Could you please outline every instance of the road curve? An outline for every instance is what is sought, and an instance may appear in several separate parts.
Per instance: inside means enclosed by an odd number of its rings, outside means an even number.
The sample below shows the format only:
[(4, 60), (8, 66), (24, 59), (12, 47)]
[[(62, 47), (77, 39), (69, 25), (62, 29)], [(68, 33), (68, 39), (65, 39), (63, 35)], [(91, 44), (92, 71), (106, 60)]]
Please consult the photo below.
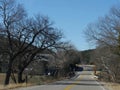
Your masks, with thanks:
[(72, 78), (72, 79), (60, 81), (57, 81), (57, 82), (46, 85), (34, 86), (25, 88), (15, 89), (16, 90), (105, 90), (103, 86), (103, 84), (101, 84), (95, 80), (94, 75), (93, 77), (92, 72), (88, 71), (85, 71), (81, 72), (77, 72), (77, 77)]

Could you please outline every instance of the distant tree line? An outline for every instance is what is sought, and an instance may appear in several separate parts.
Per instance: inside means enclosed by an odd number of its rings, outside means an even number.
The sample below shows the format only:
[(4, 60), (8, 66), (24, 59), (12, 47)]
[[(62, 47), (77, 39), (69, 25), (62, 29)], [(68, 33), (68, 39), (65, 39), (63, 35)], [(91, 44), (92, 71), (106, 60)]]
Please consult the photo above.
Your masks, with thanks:
[(92, 49), (88, 50), (80, 51), (80, 56), (82, 65), (83, 64), (93, 64), (94, 60), (92, 59), (92, 55), (95, 49)]

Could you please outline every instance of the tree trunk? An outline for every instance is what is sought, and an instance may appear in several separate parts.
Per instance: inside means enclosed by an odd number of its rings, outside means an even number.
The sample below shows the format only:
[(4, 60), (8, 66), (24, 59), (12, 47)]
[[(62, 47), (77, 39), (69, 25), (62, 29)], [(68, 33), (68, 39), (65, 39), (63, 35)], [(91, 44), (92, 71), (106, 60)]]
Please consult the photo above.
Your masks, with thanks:
[(25, 82), (25, 78), (24, 81), (22, 78), (23, 70), (19, 70), (18, 75), (18, 83), (24, 83)]
[(12, 69), (11, 78), (14, 82), (16, 85), (17, 83), (17, 81), (14, 74), (14, 71)]
[(6, 73), (6, 76), (5, 80), (4, 85), (8, 85), (9, 83), (12, 70), (12, 62), (11, 59), (8, 65), (8, 69)]

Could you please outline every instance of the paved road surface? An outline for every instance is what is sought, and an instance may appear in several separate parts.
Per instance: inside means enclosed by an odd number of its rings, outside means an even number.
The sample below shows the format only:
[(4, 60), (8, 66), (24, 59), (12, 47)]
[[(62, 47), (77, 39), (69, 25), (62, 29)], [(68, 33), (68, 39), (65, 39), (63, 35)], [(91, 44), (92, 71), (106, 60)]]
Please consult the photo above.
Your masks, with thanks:
[(94, 76), (93, 76), (91, 71), (85, 71), (81, 72), (77, 72), (77, 76), (73, 78), (68, 80), (60, 81), (47, 85), (43, 85), (30, 87), (18, 89), (15, 90), (105, 90), (103, 86), (104, 85), (99, 84), (95, 79)]

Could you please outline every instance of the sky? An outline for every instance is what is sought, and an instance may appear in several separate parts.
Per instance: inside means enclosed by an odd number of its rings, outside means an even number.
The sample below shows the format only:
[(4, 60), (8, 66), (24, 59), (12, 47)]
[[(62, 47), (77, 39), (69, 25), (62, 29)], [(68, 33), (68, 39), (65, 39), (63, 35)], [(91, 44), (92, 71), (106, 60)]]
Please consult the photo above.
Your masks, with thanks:
[(95, 45), (87, 41), (85, 37), (84, 31), (87, 25), (92, 22), (96, 21), (99, 18), (97, 17), (101, 17), (108, 13), (111, 7), (116, 5), (120, 4), (120, 0), (18, 0), (19, 3), (23, 4), (28, 14), (28, 16), (34, 16), (38, 14), (45, 15), (49, 17), (51, 21), (54, 21), (55, 25), (56, 26), (61, 29), (64, 34), (65, 39), (64, 40), (69, 41), (77, 48), (75, 49), (82, 50), (86, 50), (91, 49), (95, 47)]

